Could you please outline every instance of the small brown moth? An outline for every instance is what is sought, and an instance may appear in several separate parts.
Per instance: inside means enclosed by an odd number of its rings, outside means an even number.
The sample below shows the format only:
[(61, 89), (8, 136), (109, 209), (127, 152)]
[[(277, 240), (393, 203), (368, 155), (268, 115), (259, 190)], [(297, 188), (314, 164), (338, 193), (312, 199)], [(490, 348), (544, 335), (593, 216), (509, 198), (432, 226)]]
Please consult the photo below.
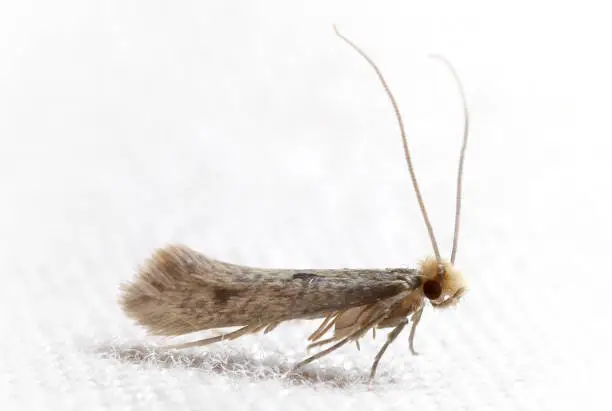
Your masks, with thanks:
[[(227, 327), (241, 327), (233, 332), (172, 347), (177, 348), (195, 347), (225, 340), (232, 340), (249, 333), (269, 332), (282, 322), (295, 319), (323, 319), (322, 323), (309, 337), (309, 348), (334, 344), (297, 364), (296, 369), (330, 353), (351, 341), (356, 342), (370, 330), (393, 327), (373, 363), (370, 374), (370, 383), (374, 378), (379, 361), (388, 347), (411, 321), (409, 348), (414, 355), (414, 334), (427, 301), (435, 308), (446, 308), (457, 303), (467, 289), (462, 275), (453, 266), (457, 250), (461, 201), (462, 173), (468, 134), (468, 113), (463, 89), (454, 68), (443, 58), (456, 80), (463, 102), (465, 125), (458, 169), (454, 237), (450, 262), (442, 260), (415, 176), (403, 124), (396, 101), (378, 67), (362, 50), (341, 34), (335, 28), (336, 34), (360, 54), (374, 69), (391, 102), (399, 125), (404, 151), (412, 182), (434, 251), (434, 257), (423, 260), (416, 269), (398, 268), (376, 269), (265, 269), (236, 265), (211, 259), (185, 246), (173, 245), (159, 250), (143, 265), (134, 281), (122, 285), (120, 303), (126, 315), (155, 335), (177, 336), (197, 331)], [(331, 337), (322, 338), (334, 327)]]

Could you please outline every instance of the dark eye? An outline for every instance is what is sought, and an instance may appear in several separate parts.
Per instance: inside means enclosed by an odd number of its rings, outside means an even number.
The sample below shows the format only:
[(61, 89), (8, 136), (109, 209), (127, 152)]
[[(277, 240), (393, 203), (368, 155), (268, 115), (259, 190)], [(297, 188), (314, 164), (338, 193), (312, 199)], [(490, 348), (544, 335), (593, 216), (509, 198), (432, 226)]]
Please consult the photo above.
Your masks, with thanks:
[(427, 280), (423, 285), (423, 290), (424, 294), (428, 299), (433, 300), (437, 299), (441, 295), (442, 291), (442, 288), (439, 282), (432, 280)]

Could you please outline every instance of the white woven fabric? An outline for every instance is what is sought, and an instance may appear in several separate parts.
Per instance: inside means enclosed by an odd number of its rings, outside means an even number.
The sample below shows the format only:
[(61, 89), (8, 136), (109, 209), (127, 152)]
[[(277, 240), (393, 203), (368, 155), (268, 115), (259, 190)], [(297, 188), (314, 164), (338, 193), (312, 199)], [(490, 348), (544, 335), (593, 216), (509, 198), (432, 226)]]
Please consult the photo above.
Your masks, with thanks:
[[(389, 2), (374, 9), (373, 2), (233, 2), (65, 1), (4, 2), (0, 8), (0, 266), (3, 285), (0, 289), (0, 398), (3, 410), (320, 410), (511, 410), (606, 409), (611, 337), (608, 292), (612, 284), (607, 260), (612, 230), (610, 184), (612, 65), (609, 53), (609, 13), (588, 1), (578, 11), (556, 2), (517, 1), (502, 7), (490, 1)], [(458, 309), (445, 312), (426, 311), (416, 337), (418, 357), (409, 356), (406, 332), (383, 357), (377, 382), (370, 392), (365, 382), (373, 358), (385, 335), (362, 341), (360, 352), (352, 345), (306, 367), (295, 379), (282, 379), (283, 371), (305, 356), (306, 336), (319, 324), (306, 321), (284, 324), (272, 333), (182, 352), (167, 352), (124, 317), (116, 303), (118, 283), (131, 279), (139, 263), (157, 247), (179, 241), (218, 259), (262, 267), (365, 267), (410, 266), (432, 252), (406, 171), (396, 124), (388, 102), (371, 68), (332, 33), (332, 22), (372, 55), (388, 78), (404, 114), (417, 171), (443, 254), (449, 254), (452, 236), (455, 172), (462, 125), (460, 101), (450, 73), (427, 53), (442, 53), (454, 63), (465, 85), (473, 117), (465, 173), (464, 212), (457, 264), (472, 288)]]

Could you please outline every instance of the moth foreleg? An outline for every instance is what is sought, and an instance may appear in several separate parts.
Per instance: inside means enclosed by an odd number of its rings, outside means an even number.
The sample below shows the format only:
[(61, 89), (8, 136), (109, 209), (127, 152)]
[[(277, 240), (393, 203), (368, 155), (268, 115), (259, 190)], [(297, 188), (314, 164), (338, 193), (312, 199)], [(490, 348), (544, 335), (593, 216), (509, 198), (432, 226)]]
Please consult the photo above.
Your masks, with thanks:
[(414, 339), (416, 328), (418, 324), (420, 321), (423, 310), (423, 306), (419, 310), (414, 313), (411, 317), (412, 325), (409, 336), (409, 348), (412, 354), (414, 355), (418, 355), (414, 348)]

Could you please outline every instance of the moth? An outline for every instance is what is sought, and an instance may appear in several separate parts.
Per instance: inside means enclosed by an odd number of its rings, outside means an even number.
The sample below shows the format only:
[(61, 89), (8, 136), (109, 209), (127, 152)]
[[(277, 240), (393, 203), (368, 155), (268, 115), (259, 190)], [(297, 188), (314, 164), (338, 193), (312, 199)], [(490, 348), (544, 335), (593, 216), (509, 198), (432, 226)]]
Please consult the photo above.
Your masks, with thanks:
[(410, 324), (409, 349), (415, 355), (414, 343), (415, 331), (427, 303), (438, 309), (454, 306), (466, 292), (466, 284), (462, 275), (454, 266), (458, 242), (463, 168), (468, 132), (468, 112), (462, 85), (452, 65), (440, 56), (450, 69), (458, 85), (464, 108), (464, 131), (458, 169), (454, 235), (450, 260), (442, 259), (417, 182), (398, 105), (377, 65), (357, 46), (334, 27), (336, 34), (364, 58), (375, 71), (393, 107), (402, 139), (404, 152), (415, 193), (431, 240), (434, 256), (424, 260), (415, 268), (357, 269), (264, 269), (232, 264), (212, 259), (183, 245), (171, 245), (157, 251), (144, 263), (133, 281), (121, 285), (120, 305), (127, 316), (154, 335), (177, 336), (199, 331), (229, 327), (240, 327), (234, 331), (209, 338), (172, 346), (176, 348), (198, 347), (221, 341), (235, 339), (247, 334), (261, 332), (268, 333), (283, 322), (296, 319), (322, 319), (321, 325), (308, 337), (310, 348), (324, 346), (328, 347), (298, 363), (296, 369), (336, 350), (350, 342), (357, 343), (369, 330), (391, 328), (386, 340), (375, 357), (370, 372), (370, 384), (373, 380), (381, 357), (406, 326)]

